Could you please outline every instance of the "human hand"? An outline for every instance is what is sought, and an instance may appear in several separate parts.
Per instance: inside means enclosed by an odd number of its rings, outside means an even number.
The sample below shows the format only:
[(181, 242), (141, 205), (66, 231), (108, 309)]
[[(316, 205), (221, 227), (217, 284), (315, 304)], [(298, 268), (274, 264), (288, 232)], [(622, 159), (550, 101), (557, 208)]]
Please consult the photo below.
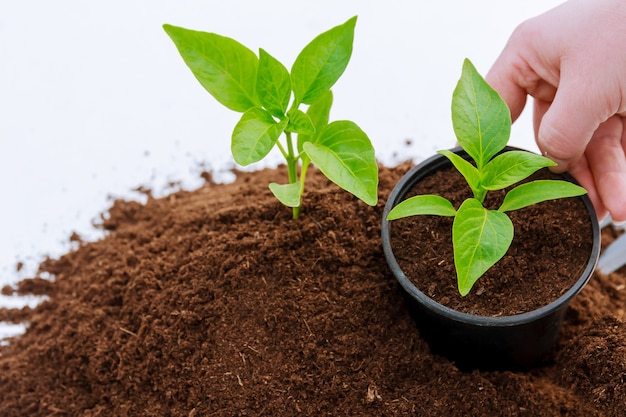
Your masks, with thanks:
[(615, 221), (626, 221), (626, 0), (569, 0), (561, 5), (518, 26), (486, 77), (487, 81), (498, 91), (510, 108), (513, 121), (517, 119), (524, 108), (528, 94), (534, 98), (534, 124), (536, 141), (541, 151), (558, 164), (556, 171), (568, 171), (586, 188), (600, 218), (609, 213)]

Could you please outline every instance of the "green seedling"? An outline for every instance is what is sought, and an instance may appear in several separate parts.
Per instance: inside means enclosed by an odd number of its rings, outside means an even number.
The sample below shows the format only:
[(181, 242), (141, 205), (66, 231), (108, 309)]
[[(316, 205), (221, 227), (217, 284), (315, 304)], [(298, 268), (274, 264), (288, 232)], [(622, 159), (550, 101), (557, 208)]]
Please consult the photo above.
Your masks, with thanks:
[(477, 280), (505, 255), (513, 240), (514, 226), (506, 213), (544, 201), (577, 196), (585, 194), (585, 189), (570, 182), (558, 180), (537, 180), (518, 185), (508, 191), (498, 210), (486, 209), (483, 204), (488, 192), (513, 186), (528, 177), (539, 169), (556, 165), (553, 161), (540, 155), (523, 151), (512, 151), (500, 153), (506, 146), (510, 136), (511, 120), (509, 109), (497, 92), (489, 86), (470, 61), (466, 59), (463, 66), (462, 75), (453, 93), (452, 106), (452, 117), (453, 127), (459, 144), (472, 159), (474, 164), (449, 150), (441, 150), (437, 153), (444, 155), (463, 176), (474, 194), (455, 208), (449, 200), (437, 195), (421, 195), (409, 198), (396, 205), (388, 214), (388, 221), (415, 215), (434, 215), (454, 217), (452, 232), (454, 260), (457, 275), (458, 289), (462, 297), (467, 295)]
[[(165, 24), (164, 29), (176, 46), (183, 59), (199, 82), (215, 99), (226, 107), (242, 114), (232, 133), (231, 149), (235, 162), (243, 166), (262, 161), (276, 145), (285, 158), (288, 174), (288, 184), (271, 183), (269, 187), (275, 197), (284, 205), (292, 208), (294, 220), (299, 216), (307, 170), (311, 163), (315, 164), (328, 179), (371, 206), (377, 204), (378, 169), (373, 146), (365, 132), (353, 121), (328, 121), (333, 100), (331, 89), (346, 68), (352, 54), (354, 33), (357, 17), (353, 18), (317, 36), (299, 53), (290, 71), (264, 49), (260, 49), (258, 56), (248, 48), (233, 39), (216, 34), (196, 31)], [(284, 141), (279, 140), (284, 133)]]

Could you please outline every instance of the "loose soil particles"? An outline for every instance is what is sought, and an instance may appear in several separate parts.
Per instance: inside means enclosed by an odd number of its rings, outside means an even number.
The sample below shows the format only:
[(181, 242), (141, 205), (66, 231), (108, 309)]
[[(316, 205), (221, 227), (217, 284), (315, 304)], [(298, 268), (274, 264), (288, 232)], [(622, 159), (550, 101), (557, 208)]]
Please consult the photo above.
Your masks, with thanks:
[[(294, 222), (289, 210), (279, 205), (266, 188), (269, 181), (281, 181), (287, 176), (283, 168), (238, 174), (236, 182), (219, 186), (210, 182), (194, 192), (179, 191), (163, 198), (150, 198), (146, 204), (117, 200), (103, 218), (104, 238), (42, 264), (41, 271), (54, 275), (53, 283), (36, 276), (19, 284), (16, 292), (46, 294), (50, 299), (32, 310), (0, 310), (0, 319), (30, 322), (27, 332), (0, 349), (0, 416), (401, 416), (623, 416), (626, 409), (626, 327), (623, 321), (626, 304), (626, 270), (606, 276), (597, 273), (571, 305), (552, 361), (543, 367), (524, 372), (463, 372), (445, 358), (432, 355), (417, 331), (381, 252), (380, 231), (381, 211), (391, 189), (410, 166), (405, 164), (392, 168), (381, 167), (379, 206), (369, 207), (325, 180), (317, 171), (310, 171), (303, 214)], [(616, 231), (606, 230), (603, 237), (605, 246), (616, 237)]]

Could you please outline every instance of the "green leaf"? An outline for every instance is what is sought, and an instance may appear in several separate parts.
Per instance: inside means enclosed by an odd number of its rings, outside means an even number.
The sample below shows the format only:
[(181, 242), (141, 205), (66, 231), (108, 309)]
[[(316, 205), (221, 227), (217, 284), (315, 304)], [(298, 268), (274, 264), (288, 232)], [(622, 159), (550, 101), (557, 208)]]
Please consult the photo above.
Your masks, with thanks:
[(270, 183), (269, 187), (274, 196), (284, 205), (288, 207), (300, 207), (301, 201), (301, 184), (297, 182), (295, 183), (284, 184)]
[(233, 39), (216, 34), (196, 31), (165, 24), (163, 28), (175, 44), (181, 56), (201, 85), (219, 102), (231, 110), (243, 112), (259, 104), (255, 90), (255, 86), (257, 75), (258, 59), (252, 51)]
[(492, 159), (484, 168), (481, 183), (482, 187), (488, 190), (500, 190), (515, 184), (542, 168), (557, 165), (553, 161), (545, 157), (530, 152), (522, 151), (510, 151), (499, 155)]
[(352, 52), (354, 33), (357, 18), (355, 16), (343, 24), (335, 27), (319, 35), (306, 46), (296, 58), (291, 70), (292, 82), (296, 104), (311, 104), (330, 89), (343, 73), (350, 59)]
[(330, 111), (333, 101), (333, 95), (331, 90), (329, 90), (321, 96), (313, 103), (309, 107), (306, 113), (309, 117), (318, 135), (310, 134), (298, 134), (298, 153), (303, 151), (302, 143), (306, 142), (315, 142), (315, 140), (326, 125), (328, 126)]
[(579, 196), (587, 193), (584, 188), (570, 182), (562, 180), (537, 180), (522, 184), (509, 191), (506, 195), (502, 204), (498, 211), (503, 212), (517, 210), (544, 201)]
[(234, 129), (232, 137), (231, 150), (234, 158), (237, 163), (244, 166), (262, 160), (271, 150), (286, 126), (287, 119), (277, 123), (268, 112), (258, 107), (254, 107), (244, 113)]
[(366, 203), (373, 206), (377, 204), (378, 174), (378, 168), (373, 147), (367, 135), (354, 123), (350, 121), (336, 121), (327, 125), (322, 131), (316, 142), (304, 142), (303, 147), (313, 163), (318, 167), (327, 178), (343, 189), (351, 193)]
[(438, 153), (447, 157), (451, 161), (454, 166), (461, 174), (465, 179), (476, 197), (480, 195), (480, 174), (477, 169), (469, 162), (460, 156), (448, 150), (439, 150)]
[(281, 118), (285, 115), (291, 94), (291, 81), (289, 73), (282, 63), (277, 60), (264, 50), (260, 48), (259, 53), (259, 64), (257, 76), (256, 86), (259, 99), (264, 108), (273, 115)]
[(395, 206), (389, 213), (386, 220), (393, 220), (416, 215), (424, 215), (455, 216), (456, 212), (451, 202), (443, 197), (436, 195), (417, 195), (404, 200)]
[(304, 134), (311, 135), (315, 133), (315, 128), (312, 121), (308, 115), (298, 109), (293, 109), (288, 112), (288, 124), (284, 131), (291, 132), (295, 132), (299, 134)]
[(461, 205), (453, 222), (453, 236), (454, 258), (457, 275), (459, 292), (463, 296), (467, 295), (475, 283), (482, 275), (505, 255), (513, 239), (514, 227), (507, 215), (498, 211), (485, 209), (477, 199), (468, 199)]
[(510, 136), (511, 120), (510, 112), (506, 104), (495, 90), (489, 86), (470, 61), (466, 59), (463, 65), (462, 75), (453, 93), (452, 108), (452, 117), (453, 127), (458, 141), (461, 146), (474, 160), (479, 170), (495, 155), (505, 147)]

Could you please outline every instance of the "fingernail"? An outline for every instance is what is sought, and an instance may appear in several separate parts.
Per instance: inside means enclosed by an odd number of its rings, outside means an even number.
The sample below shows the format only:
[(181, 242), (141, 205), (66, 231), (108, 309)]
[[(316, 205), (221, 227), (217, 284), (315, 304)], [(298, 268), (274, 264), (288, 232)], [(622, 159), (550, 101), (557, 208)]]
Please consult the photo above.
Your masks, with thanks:
[(601, 227), (602, 228), (606, 227), (612, 224), (612, 220), (610, 215), (606, 214), (608, 215), (606, 215), (600, 219), (599, 218), (599, 223)]
[(612, 223), (615, 226), (620, 228), (624, 228), (626, 225), (626, 220), (621, 221), (617, 221), (613, 220)]
[(550, 170), (556, 173), (560, 173), (568, 170), (568, 164), (567, 162), (554, 157), (549, 152), (544, 150), (543, 152), (542, 150), (542, 155), (547, 158), (550, 159), (558, 165), (551, 167), (550, 166)]

